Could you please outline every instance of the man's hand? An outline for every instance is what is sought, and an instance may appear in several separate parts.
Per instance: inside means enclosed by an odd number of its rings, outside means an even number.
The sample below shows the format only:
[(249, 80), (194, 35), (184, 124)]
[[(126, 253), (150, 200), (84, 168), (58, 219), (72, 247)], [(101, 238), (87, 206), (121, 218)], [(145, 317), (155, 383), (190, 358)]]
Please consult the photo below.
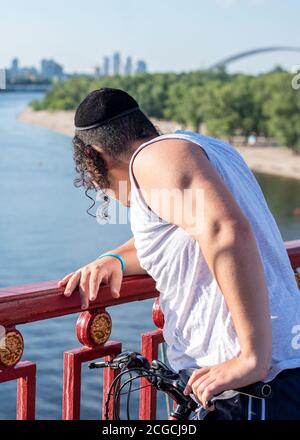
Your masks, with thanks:
[(122, 268), (119, 260), (113, 257), (107, 256), (93, 262), (66, 276), (58, 283), (58, 287), (65, 287), (64, 295), (68, 297), (71, 296), (75, 289), (79, 287), (82, 305), (82, 309), (87, 309), (89, 305), (89, 301), (94, 301), (97, 297), (100, 285), (103, 284), (109, 284), (112, 296), (118, 299), (123, 277)]
[(123, 258), (125, 262), (125, 270), (123, 275), (120, 261), (114, 257), (106, 257), (96, 260), (74, 272), (72, 272), (63, 278), (58, 284), (59, 289), (65, 287), (64, 295), (68, 297), (79, 287), (83, 309), (87, 309), (89, 305), (89, 301), (94, 301), (97, 297), (100, 285), (103, 284), (109, 284), (112, 296), (118, 299), (123, 276), (131, 275), (146, 274), (146, 271), (140, 266), (133, 238), (119, 247), (108, 252), (120, 254)]
[(206, 410), (212, 411), (215, 409), (214, 405), (210, 406), (207, 404), (213, 397), (223, 392), (223, 391), (232, 390), (246, 386), (264, 379), (268, 372), (264, 368), (260, 368), (251, 360), (246, 359), (241, 356), (214, 366), (205, 368), (201, 368), (195, 371), (189, 380), (184, 392), (187, 395), (193, 393), (198, 399)]

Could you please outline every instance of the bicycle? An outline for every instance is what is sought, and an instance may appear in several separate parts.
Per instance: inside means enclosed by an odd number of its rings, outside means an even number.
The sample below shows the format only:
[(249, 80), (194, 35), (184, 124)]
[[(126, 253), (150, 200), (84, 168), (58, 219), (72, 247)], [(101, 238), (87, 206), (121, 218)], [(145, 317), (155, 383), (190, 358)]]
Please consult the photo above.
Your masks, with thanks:
[[(151, 365), (147, 358), (136, 352), (125, 351), (121, 353), (111, 361), (93, 362), (89, 364), (89, 369), (102, 368), (111, 368), (120, 371), (111, 384), (108, 393), (106, 404), (105, 419), (109, 421), (109, 405), (113, 394), (113, 419), (117, 420), (121, 420), (118, 413), (118, 403), (121, 395), (127, 394), (127, 420), (130, 420), (130, 397), (132, 392), (141, 389), (141, 387), (134, 390), (131, 389), (133, 382), (142, 378), (146, 378), (150, 386), (154, 386), (157, 390), (162, 391), (174, 400), (176, 404), (176, 408), (169, 414), (169, 420), (188, 420), (191, 415), (201, 406), (198, 400), (193, 394), (186, 396), (183, 392), (192, 373), (195, 369), (191, 368), (181, 370), (177, 373), (170, 368), (160, 360), (153, 360)], [(265, 399), (271, 397), (272, 389), (268, 383), (258, 382), (251, 385), (231, 391), (231, 392), (244, 394), (259, 399)], [(214, 397), (208, 402), (211, 406), (214, 401), (220, 397), (220, 395)], [(129, 378), (122, 385), (122, 379), (128, 374)], [(127, 393), (122, 393), (122, 390), (128, 385), (129, 389)]]

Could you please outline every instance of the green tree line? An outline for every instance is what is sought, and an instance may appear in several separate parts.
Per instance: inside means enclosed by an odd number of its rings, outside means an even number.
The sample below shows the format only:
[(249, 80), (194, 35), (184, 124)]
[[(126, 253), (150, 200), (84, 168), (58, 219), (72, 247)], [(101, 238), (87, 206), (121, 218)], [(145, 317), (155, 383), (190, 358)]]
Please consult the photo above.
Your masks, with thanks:
[(137, 99), (141, 107), (148, 116), (160, 119), (172, 120), (198, 131), (201, 124), (205, 123), (207, 130), (210, 135), (229, 139), (237, 130), (246, 137), (253, 132), (258, 136), (273, 137), (277, 142), (290, 148), (296, 152), (300, 152), (300, 90), (295, 90), (292, 86), (292, 75), (278, 68), (271, 72), (255, 76), (243, 74), (229, 74), (221, 70), (216, 72), (198, 71), (187, 73), (171, 73), (139, 74), (132, 76), (122, 76), (94, 78), (87, 76), (74, 76), (67, 80), (55, 83), (44, 98), (40, 101), (32, 101), (32, 107), (36, 110), (73, 110), (90, 91), (103, 87), (113, 87), (125, 90)]

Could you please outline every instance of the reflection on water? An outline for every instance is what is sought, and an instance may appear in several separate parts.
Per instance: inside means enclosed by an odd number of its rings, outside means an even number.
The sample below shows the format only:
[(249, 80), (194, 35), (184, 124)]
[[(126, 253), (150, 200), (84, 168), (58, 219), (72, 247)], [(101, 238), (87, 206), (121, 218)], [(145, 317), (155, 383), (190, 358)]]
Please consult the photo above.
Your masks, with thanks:
[[(0, 287), (58, 278), (92, 260), (101, 253), (121, 243), (131, 237), (129, 225), (99, 225), (84, 212), (90, 204), (81, 191), (72, 186), (74, 176), (70, 138), (39, 127), (31, 126), (17, 121), (16, 116), (31, 100), (41, 96), (36, 94), (0, 93), (0, 241), (1, 245), (0, 260)], [(75, 334), (75, 324), (77, 316), (69, 316), (19, 327), (25, 338), (25, 353), (23, 359), (35, 361), (38, 367), (37, 400), (37, 414), (39, 418), (60, 418), (61, 408), (63, 351), (79, 346)], [(299, 219), (293, 216), (293, 208), (300, 205), (299, 200), (300, 181), (257, 175), (285, 239), (299, 238)], [(152, 300), (109, 309), (113, 319), (112, 339), (122, 340), (124, 349), (140, 350), (140, 333), (154, 328), (151, 318)], [(97, 419), (101, 410), (101, 377), (84, 366), (82, 375), (83, 379), (82, 418)], [(15, 383), (1, 384), (0, 419), (14, 418)], [(162, 395), (159, 399), (159, 412), (161, 417), (165, 416)]]

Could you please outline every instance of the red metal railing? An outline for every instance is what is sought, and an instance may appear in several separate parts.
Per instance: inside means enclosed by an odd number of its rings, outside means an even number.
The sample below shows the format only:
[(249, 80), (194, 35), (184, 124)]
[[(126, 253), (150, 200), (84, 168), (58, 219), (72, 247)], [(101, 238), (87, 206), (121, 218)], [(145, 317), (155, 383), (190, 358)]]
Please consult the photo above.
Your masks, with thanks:
[[(141, 335), (141, 351), (150, 361), (158, 357), (158, 345), (163, 342), (163, 317), (159, 309), (158, 296), (154, 281), (148, 276), (133, 276), (124, 278), (119, 299), (113, 299), (108, 286), (101, 287), (101, 294), (95, 302), (91, 303), (88, 311), (81, 312), (79, 295), (74, 294), (71, 298), (67, 298), (62, 295), (62, 290), (56, 287), (56, 281), (0, 289), (0, 325), (5, 326), (5, 335), (0, 346), (0, 383), (17, 379), (17, 420), (31, 420), (35, 418), (36, 382), (36, 364), (26, 361), (21, 361), (24, 345), (23, 337), (20, 332), (16, 329), (16, 325), (37, 321), (80, 312), (79, 318), (77, 322), (77, 334), (81, 347), (68, 351), (64, 353), (64, 367), (62, 409), (62, 418), (66, 420), (80, 419), (81, 377), (81, 364), (103, 357), (107, 359), (111, 359), (122, 351), (121, 341), (113, 341), (109, 340), (111, 329), (111, 318), (105, 308), (120, 304), (152, 298), (156, 298), (153, 309), (153, 319), (158, 329)], [(156, 390), (148, 387), (141, 389), (140, 402), (140, 419), (156, 419)], [(300, 240), (286, 243), (286, 248), (295, 274), (300, 267)], [(103, 399), (103, 416), (105, 411), (104, 404), (108, 390), (117, 372), (106, 368), (104, 372)], [(112, 409), (110, 405), (109, 413), (112, 418)], [(298, 275), (299, 289), (300, 284)]]

